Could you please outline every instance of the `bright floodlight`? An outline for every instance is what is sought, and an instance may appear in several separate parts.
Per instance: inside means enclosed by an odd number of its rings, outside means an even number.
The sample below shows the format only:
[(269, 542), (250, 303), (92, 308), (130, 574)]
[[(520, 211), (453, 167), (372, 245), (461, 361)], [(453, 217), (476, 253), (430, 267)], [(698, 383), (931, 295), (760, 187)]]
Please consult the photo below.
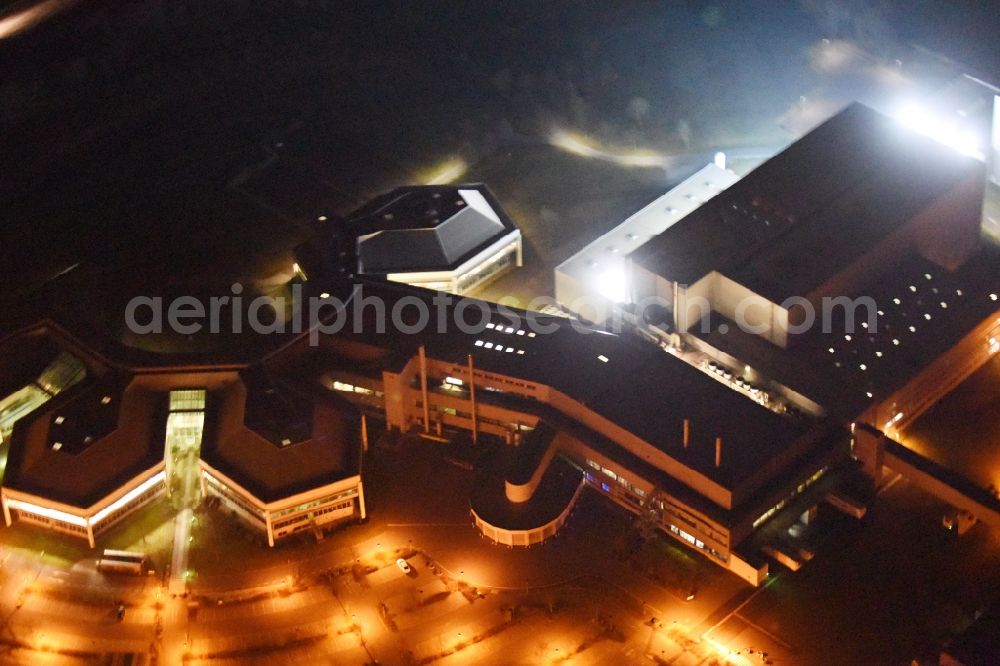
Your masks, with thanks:
[(953, 123), (935, 116), (917, 104), (910, 103), (901, 107), (896, 114), (897, 119), (903, 124), (915, 131), (949, 147), (963, 154), (982, 161), (986, 159), (980, 149), (979, 140), (975, 132), (958, 128)]
[(608, 269), (599, 274), (596, 278), (598, 292), (606, 298), (616, 303), (623, 303), (627, 301), (627, 284), (625, 274), (622, 267)]

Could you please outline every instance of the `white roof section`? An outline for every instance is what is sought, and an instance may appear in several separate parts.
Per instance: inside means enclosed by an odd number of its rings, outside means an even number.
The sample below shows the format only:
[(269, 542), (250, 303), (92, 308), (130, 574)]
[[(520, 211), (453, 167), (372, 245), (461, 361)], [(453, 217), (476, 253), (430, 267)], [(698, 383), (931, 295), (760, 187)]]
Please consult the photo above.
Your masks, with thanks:
[(496, 212), (486, 200), (482, 193), (478, 190), (468, 189), (459, 189), (458, 193), (467, 204), (482, 215), (498, 224), (502, 224), (500, 219)]
[(655, 236), (660, 234), (711, 198), (738, 181), (739, 177), (733, 172), (710, 163), (675, 187), (628, 218), (609, 232), (599, 237), (556, 268), (556, 299), (565, 307), (579, 313), (573, 303), (581, 298), (593, 297), (614, 302), (625, 302), (627, 298), (627, 286), (625, 282), (625, 257)]

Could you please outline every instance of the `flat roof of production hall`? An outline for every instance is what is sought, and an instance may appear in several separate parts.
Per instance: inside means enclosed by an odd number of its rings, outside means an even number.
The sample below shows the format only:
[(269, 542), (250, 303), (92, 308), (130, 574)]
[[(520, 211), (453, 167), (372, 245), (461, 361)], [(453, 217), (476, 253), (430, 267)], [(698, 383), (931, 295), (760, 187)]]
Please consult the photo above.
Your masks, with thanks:
[[(519, 311), (469, 299), (463, 301), (477, 306), (465, 308), (470, 325), (479, 323), (480, 311), (490, 315), (481, 327), (464, 332), (455, 325), (455, 305), (445, 306), (446, 331), (434, 331), (434, 315), (426, 333), (408, 334), (389, 324), (379, 333), (376, 308), (362, 309), (360, 326), (356, 329), (348, 302), (343, 328), (332, 337), (390, 350), (410, 358), (422, 343), (429, 357), (465, 368), (470, 354), (477, 370), (543, 384), (555, 388), (721, 485), (732, 488), (752, 476), (811, 430), (812, 421), (780, 416), (649, 343), (589, 329), (578, 331), (568, 319)], [(433, 314), (437, 312), (432, 303), (434, 292), (397, 284), (364, 282), (353, 299), (380, 297), (390, 311), (394, 303), (405, 296), (425, 301)], [(717, 469), (714, 464), (716, 436), (724, 440), (723, 464)], [(682, 445), (683, 419), (691, 421), (691, 444), (686, 450)], [(306, 339), (301, 340), (296, 354), (313, 355)], [(406, 308), (401, 313), (415, 315), (415, 308)], [(328, 369), (316, 366), (317, 376)]]
[(867, 308), (858, 308), (853, 328), (847, 328), (843, 308), (835, 308), (826, 333), (817, 312), (817, 323), (786, 349), (779, 347), (754, 334), (742, 331), (735, 323), (712, 311), (707, 332), (698, 324), (689, 331), (720, 350), (749, 364), (754, 370), (806, 396), (841, 418), (851, 419), (906, 385), (910, 380), (1000, 308), (1000, 247), (985, 242), (978, 252), (955, 272), (949, 272), (915, 254), (903, 259), (901, 269), (872, 283), (853, 296), (871, 298), (876, 308), (876, 330), (866, 329)]
[(948, 148), (865, 106), (855, 102), (630, 255), (631, 261), (678, 284), (691, 284), (715, 270), (773, 302), (810, 293), (907, 222), (927, 204), (965, 180), (982, 172), (983, 164)]
[(649, 203), (610, 231), (597, 238), (571, 257), (555, 268), (556, 272), (568, 275), (583, 283), (590, 283), (597, 290), (607, 289), (607, 281), (621, 281), (625, 273), (626, 257), (644, 244), (684, 218), (698, 207), (738, 180), (737, 174), (710, 163), (661, 196)]

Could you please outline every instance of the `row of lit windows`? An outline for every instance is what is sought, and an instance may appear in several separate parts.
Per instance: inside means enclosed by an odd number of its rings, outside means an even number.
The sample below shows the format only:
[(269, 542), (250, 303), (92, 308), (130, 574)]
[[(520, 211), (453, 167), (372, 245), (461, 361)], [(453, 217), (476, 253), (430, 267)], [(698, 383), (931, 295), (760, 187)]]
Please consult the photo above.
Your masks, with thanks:
[(334, 505), (310, 512), (301, 514), (297, 516), (272, 524), (274, 530), (282, 529), (302, 521), (310, 521), (320, 516), (331, 512), (344, 510), (353, 507), (354, 499), (346, 501), (340, 502)]
[[(669, 528), (671, 532), (682, 537), (686, 541), (692, 545), (724, 562), (726, 561), (726, 556), (707, 545), (701, 540), (696, 538), (672, 524), (668, 523), (661, 518), (659, 522)], [(584, 471), (584, 475), (586, 480), (593, 485), (598, 485), (606, 493), (619, 495), (613, 491), (615, 486), (605, 481), (601, 481), (588, 471)], [(642, 500), (631, 492), (625, 492), (620, 494), (623, 499), (640, 510), (644, 506)], [(655, 506), (690, 525), (693, 529), (697, 529), (695, 523), (668, 509), (662, 501), (656, 501)], [(622, 477), (618, 476), (619, 486), (628, 487), (622, 481)], [(715, 534), (711, 535), (721, 542)], [(592, 461), (587, 461), (593, 465)]]
[(292, 507), (276, 511), (271, 513), (272, 520), (286, 516), (294, 513), (306, 511), (325, 504), (339, 500), (348, 498), (352, 498), (358, 495), (358, 491), (357, 486), (333, 495)]
[[(681, 507), (671, 502), (657, 499), (653, 501), (653, 506), (693, 529), (706, 534), (721, 543), (726, 541), (725, 536), (716, 533), (709, 525), (702, 525), (689, 515)], [(587, 459), (586, 464), (613, 480), (625, 491), (632, 494), (638, 499), (630, 502), (637, 506), (642, 506), (647, 494), (645, 490), (628, 482), (624, 477), (613, 470), (602, 466), (595, 461)], [(601, 482), (602, 489), (606, 492), (612, 492), (612, 486)], [(594, 482), (592, 477), (587, 475), (588, 481)], [(629, 499), (628, 495), (624, 496)]]
[(206, 391), (203, 389), (188, 389), (186, 390), (174, 390), (169, 392), (169, 412), (202, 411), (206, 409)]
[(207, 483), (216, 494), (230, 502), (240, 509), (250, 517), (254, 519), (263, 525), (266, 522), (262, 511), (246, 502), (242, 497), (233, 491), (226, 485), (211, 475), (206, 473), (205, 476)]
[(15, 518), (36, 524), (49, 527), (64, 532), (70, 532), (86, 536), (88, 533), (86, 525), (78, 525), (62, 521), (57, 519), (39, 515), (23, 509), (11, 509), (11, 517)]
[(611, 469), (602, 466), (593, 460), (587, 459), (586, 462), (589, 466), (603, 473), (603, 474), (616, 481), (625, 489), (633, 493), (640, 498), (645, 498), (647, 494), (645, 490), (637, 486), (632, 485), (626, 480), (624, 476), (619, 475)]
[(163, 482), (155, 484), (131, 501), (112, 512), (106, 516), (97, 524), (93, 525), (93, 530), (95, 534), (109, 527), (127, 514), (145, 504), (158, 494), (163, 491), (165, 486)]
[(752, 526), (754, 530), (783, 508), (792, 500), (815, 482), (821, 478), (828, 468), (825, 467), (819, 470), (808, 479), (802, 483), (788, 496), (766, 511), (754, 521)]
[(369, 396), (373, 396), (377, 398), (383, 398), (385, 394), (381, 391), (334, 380), (332, 383), (332, 388), (337, 391), (351, 393), (356, 393)]
[(713, 556), (723, 562), (726, 562), (726, 556), (712, 548), (699, 539), (670, 523), (669, 528), (670, 532), (691, 545)]

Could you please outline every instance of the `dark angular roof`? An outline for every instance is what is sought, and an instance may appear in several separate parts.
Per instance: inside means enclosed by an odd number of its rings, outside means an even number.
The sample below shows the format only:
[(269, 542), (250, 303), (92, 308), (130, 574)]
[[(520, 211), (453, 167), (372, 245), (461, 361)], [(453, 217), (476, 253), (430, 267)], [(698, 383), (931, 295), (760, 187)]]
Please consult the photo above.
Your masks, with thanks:
[[(207, 464), (227, 475), (265, 503), (274, 501), (360, 473), (360, 439), (356, 417), (336, 396), (314, 396), (295, 392), (283, 385), (271, 382), (257, 370), (243, 374), (243, 379), (213, 393), (206, 421), (206, 431), (200, 456)], [(290, 409), (269, 412), (275, 404), (283, 404)]]
[(484, 184), (453, 186), (417, 186), (403, 187), (376, 198), (348, 217), (343, 225), (347, 232), (356, 237), (357, 269), (362, 274), (382, 274), (394, 272), (451, 270), (516, 227)]
[[(86, 381), (57, 396), (40, 413), (19, 421), (15, 427), (4, 483), (8, 487), (81, 508), (87, 508), (113, 492), (134, 476), (153, 467), (163, 460), (163, 441), (166, 413), (166, 398), (163, 393), (150, 391), (135, 385), (127, 385), (128, 377), (113, 375), (99, 381)], [(62, 415), (66, 420), (61, 426), (55, 423), (56, 417)], [(115, 413), (111, 418), (102, 415), (105, 410)], [(71, 427), (77, 418), (82, 422), (78, 427)], [(116, 421), (115, 427), (109, 429), (110, 421)], [(54, 449), (56, 441), (65, 444)], [(61, 442), (64, 434), (72, 438)], [(90, 441), (85, 440), (89, 433), (93, 433)], [(105, 404), (104, 396), (112, 399)]]

